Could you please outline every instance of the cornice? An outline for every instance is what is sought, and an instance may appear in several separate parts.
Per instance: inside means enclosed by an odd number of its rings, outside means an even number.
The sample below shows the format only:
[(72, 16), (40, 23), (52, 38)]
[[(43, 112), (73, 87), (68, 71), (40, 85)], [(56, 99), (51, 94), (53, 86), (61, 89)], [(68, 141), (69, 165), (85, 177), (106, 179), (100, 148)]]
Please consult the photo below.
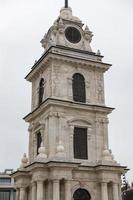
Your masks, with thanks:
[(101, 173), (102, 172), (111, 171), (125, 173), (123, 172), (130, 170), (126, 168), (128, 167), (127, 166), (115, 165), (111, 164), (113, 165), (99, 165), (95, 166), (96, 171)]
[(114, 108), (109, 107), (101, 105), (98, 105), (88, 104), (76, 102), (64, 100), (52, 98), (47, 98), (42, 104), (33, 111), (24, 117), (24, 119), (26, 122), (30, 122), (31, 121), (35, 118), (42, 113), (44, 113), (48, 107), (49, 108), (51, 106), (62, 107), (74, 109), (81, 111), (80, 110), (88, 111), (96, 113), (103, 113), (110, 114)]
[(107, 71), (110, 68), (111, 64), (103, 63), (101, 60), (102, 56), (96, 55), (95, 53), (89, 52), (84, 51), (70, 48), (68, 48), (61, 46), (53, 46), (49, 48), (43, 55), (35, 64), (32, 68), (32, 69), (29, 73), (25, 78), (28, 81), (32, 81), (33, 78), (37, 76), (40, 72), (40, 71), (44, 70), (44, 67), (47, 67), (51, 62), (60, 61), (64, 63), (69, 63), (82, 66), (86, 66), (93, 70), (100, 70), (103, 72)]
[(30, 172), (35, 170), (35, 172), (37, 168), (37, 172), (39, 168), (43, 170), (46, 170), (50, 168), (56, 167), (63, 168), (65, 167), (72, 168), (76, 167), (80, 165), (80, 162), (63, 161), (52, 160), (47, 160), (44, 162), (38, 162), (36, 161), (27, 166), (26, 167), (27, 170), (30, 171)]
[(29, 176), (29, 171), (28, 171), (24, 169), (25, 170), (18, 170), (11, 174), (12, 179), (13, 178), (25, 176), (28, 178)]

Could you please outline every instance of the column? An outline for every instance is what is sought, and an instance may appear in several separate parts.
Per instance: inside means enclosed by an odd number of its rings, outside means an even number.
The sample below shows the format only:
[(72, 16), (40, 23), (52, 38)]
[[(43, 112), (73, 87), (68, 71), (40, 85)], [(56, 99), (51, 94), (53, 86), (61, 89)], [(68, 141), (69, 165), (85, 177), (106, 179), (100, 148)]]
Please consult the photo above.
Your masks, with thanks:
[(16, 198), (14, 199), (19, 200), (19, 190), (20, 189), (16, 188)]
[(32, 138), (33, 136), (32, 135), (32, 131), (31, 124), (28, 129), (29, 135), (29, 147), (28, 151), (29, 157), (29, 162), (32, 162), (33, 160), (33, 153), (32, 148), (33, 150)]
[(69, 99), (70, 100), (74, 99), (73, 98), (72, 85), (72, 78), (68, 78), (67, 81), (67, 96)]
[(59, 141), (63, 142), (62, 141), (62, 118), (60, 114), (59, 113), (58, 122), (58, 127)]
[(104, 119), (103, 122), (104, 136), (104, 146), (108, 146), (106, 147), (109, 148), (108, 141), (108, 123), (109, 123), (108, 119)]
[(49, 157), (51, 157), (55, 156), (56, 150), (55, 152), (56, 148), (56, 128), (55, 130), (56, 124), (56, 120), (53, 112), (52, 111), (49, 115), (49, 131), (48, 129), (49, 137), (48, 135), (49, 139), (48, 137), (49, 147)]
[(53, 200), (60, 200), (60, 184), (59, 180), (53, 180)]
[(71, 198), (71, 183), (68, 179), (65, 183), (65, 200), (71, 200), (72, 196)]
[(38, 182), (37, 180), (37, 200), (44, 200), (43, 193), (43, 181), (39, 180)]
[(101, 200), (108, 200), (108, 194), (107, 187), (107, 183), (103, 182), (102, 184), (101, 182)]
[(33, 182), (31, 187), (31, 191), (32, 195), (31, 193), (32, 199), (32, 200), (36, 200), (36, 184), (37, 183)]
[(50, 179), (48, 182), (48, 200), (52, 200), (52, 194), (53, 196), (52, 191), (52, 181)]
[(118, 184), (117, 183), (113, 183), (113, 199), (115, 200), (119, 200), (118, 186)]
[(68, 147), (69, 152), (69, 156), (73, 161), (74, 157), (73, 144), (73, 140), (74, 130), (74, 126), (70, 125), (70, 127), (69, 125), (70, 129), (69, 142), (69, 149)]
[(25, 200), (26, 194), (26, 188), (22, 187), (24, 188), (20, 188), (20, 196), (19, 200)]
[(121, 189), (121, 183), (119, 183), (118, 186), (119, 200), (122, 200)]

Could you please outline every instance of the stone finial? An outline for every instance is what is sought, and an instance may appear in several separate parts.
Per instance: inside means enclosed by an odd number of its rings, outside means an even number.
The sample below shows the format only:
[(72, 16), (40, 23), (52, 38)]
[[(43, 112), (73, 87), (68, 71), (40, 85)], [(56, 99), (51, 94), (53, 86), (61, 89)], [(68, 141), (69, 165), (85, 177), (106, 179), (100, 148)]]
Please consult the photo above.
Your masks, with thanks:
[(72, 9), (70, 7), (66, 8), (63, 7), (60, 11), (60, 17), (64, 19), (70, 20), (72, 17)]
[(23, 158), (22, 156), (20, 168), (23, 168), (27, 166), (28, 164), (28, 159), (26, 153), (24, 153)]
[(106, 147), (108, 146), (105, 146), (103, 153), (103, 160), (115, 162), (114, 157), (112, 154), (112, 151), (111, 150)]
[(59, 141), (59, 144), (57, 146), (57, 151), (56, 156), (60, 158), (64, 158), (65, 156), (65, 149), (62, 143), (62, 141)]
[(46, 40), (47, 34), (45, 34), (43, 38), (40, 42), (41, 43), (43, 48), (45, 49), (46, 47)]
[(42, 142), (40, 147), (38, 151), (40, 153), (37, 155), (37, 159), (46, 159), (47, 157), (46, 150), (44, 146), (43, 147), (43, 142)]
[(96, 54), (100, 56), (101, 54), (100, 50), (98, 49)]
[(62, 27), (63, 26), (64, 28), (64, 24), (62, 19), (60, 17), (59, 22), (59, 26)]
[(60, 18), (58, 25), (59, 32), (62, 33), (63, 33), (64, 29), (64, 24), (62, 19)]
[(85, 31), (86, 32), (90, 32), (89, 28), (86, 24)]
[(59, 143), (57, 147), (57, 153), (62, 152), (64, 152), (64, 147), (61, 141), (59, 141)]
[(93, 35), (91, 31), (89, 29), (87, 25), (86, 26), (84, 30), (84, 36), (85, 40), (89, 42), (90, 44), (93, 36)]

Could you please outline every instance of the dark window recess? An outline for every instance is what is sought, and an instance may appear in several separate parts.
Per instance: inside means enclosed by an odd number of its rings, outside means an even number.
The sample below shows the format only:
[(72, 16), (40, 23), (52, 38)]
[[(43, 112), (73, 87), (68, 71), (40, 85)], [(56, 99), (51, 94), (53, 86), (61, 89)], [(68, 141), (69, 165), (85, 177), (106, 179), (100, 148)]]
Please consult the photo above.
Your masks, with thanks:
[(0, 190), (0, 200), (10, 200), (10, 191), (6, 190), (8, 191), (4, 190)]
[(11, 184), (11, 178), (0, 178), (0, 185), (6, 185)]
[(74, 145), (73, 143), (74, 149), (74, 158), (79, 159), (88, 159), (88, 155), (87, 150), (88, 149), (87, 146), (87, 128), (81, 128), (75, 127), (74, 130), (74, 137), (73, 141)]
[(73, 100), (78, 102), (82, 102), (85, 103), (86, 101), (86, 97), (85, 84), (85, 80), (83, 76), (81, 74), (77, 73), (73, 75), (72, 90), (73, 88)]
[(91, 197), (88, 191), (84, 189), (79, 189), (77, 190), (76, 190), (73, 196), (73, 199), (76, 200), (91, 200)]
[(38, 151), (41, 146), (42, 140), (41, 133), (39, 133), (41, 132), (37, 133), (37, 154), (39, 154), (39, 151)]
[(43, 77), (40, 81), (39, 86), (39, 106), (41, 104), (43, 100), (44, 90), (44, 81)]
[(74, 27), (68, 27), (65, 31), (65, 35), (68, 41), (72, 43), (78, 43), (81, 39), (81, 35), (79, 31), (79, 30)]

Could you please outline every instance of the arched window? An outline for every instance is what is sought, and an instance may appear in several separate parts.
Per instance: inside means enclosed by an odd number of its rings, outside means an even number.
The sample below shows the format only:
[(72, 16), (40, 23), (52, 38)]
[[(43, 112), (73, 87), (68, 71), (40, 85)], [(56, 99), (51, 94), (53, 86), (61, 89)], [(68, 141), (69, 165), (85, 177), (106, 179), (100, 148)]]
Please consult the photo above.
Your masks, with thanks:
[(87, 143), (87, 128), (84, 128), (74, 127), (74, 132), (73, 141), (74, 157), (76, 159), (88, 159), (88, 153), (87, 148), (88, 150)]
[(88, 191), (84, 189), (80, 189), (82, 188), (78, 189), (77, 189), (74, 194), (73, 197), (74, 200), (91, 200), (91, 197)]
[(38, 151), (41, 146), (42, 141), (42, 137), (40, 132), (38, 133), (37, 134), (37, 154), (40, 152)]
[(84, 102), (85, 104), (86, 100), (86, 96), (85, 85), (85, 80), (83, 76), (81, 74), (77, 73), (73, 75), (72, 90), (73, 88), (73, 100), (79, 102)]
[(43, 100), (44, 88), (44, 81), (43, 77), (40, 81), (39, 86), (39, 104), (41, 104)]

